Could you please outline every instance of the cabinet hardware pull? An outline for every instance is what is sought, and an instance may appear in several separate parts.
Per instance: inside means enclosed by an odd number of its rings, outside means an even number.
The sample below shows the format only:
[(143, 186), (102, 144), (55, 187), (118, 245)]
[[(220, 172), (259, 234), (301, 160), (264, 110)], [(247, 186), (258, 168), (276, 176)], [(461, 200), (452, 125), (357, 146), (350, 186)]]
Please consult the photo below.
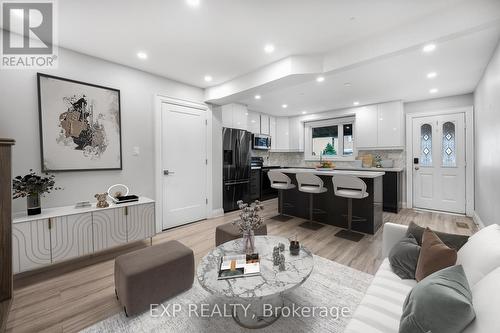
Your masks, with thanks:
[(48, 229), (50, 230), (52, 227), (52, 218), (49, 218), (48, 221)]
[(125, 215), (128, 215), (128, 206), (126, 206), (125, 209)]

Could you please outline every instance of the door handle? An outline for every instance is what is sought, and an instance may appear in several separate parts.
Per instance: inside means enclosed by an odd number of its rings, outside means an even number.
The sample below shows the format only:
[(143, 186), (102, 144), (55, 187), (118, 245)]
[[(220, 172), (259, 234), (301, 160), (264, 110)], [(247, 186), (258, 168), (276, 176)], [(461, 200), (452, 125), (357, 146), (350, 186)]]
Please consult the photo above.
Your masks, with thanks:
[(415, 166), (415, 170), (419, 170), (419, 167), (417, 166)]
[(175, 172), (167, 170), (163, 170), (163, 174), (166, 175), (170, 175), (175, 173)]

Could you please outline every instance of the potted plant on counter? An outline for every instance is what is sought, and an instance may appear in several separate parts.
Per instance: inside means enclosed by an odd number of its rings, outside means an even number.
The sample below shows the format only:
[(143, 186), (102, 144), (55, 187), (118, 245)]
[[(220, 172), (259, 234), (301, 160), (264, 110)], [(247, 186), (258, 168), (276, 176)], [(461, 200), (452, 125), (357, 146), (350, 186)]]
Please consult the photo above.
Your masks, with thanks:
[(49, 193), (54, 190), (58, 190), (62, 188), (55, 186), (54, 175), (45, 174), (45, 177), (38, 175), (30, 168), (30, 173), (24, 176), (18, 176), (13, 179), (13, 198), (15, 199), (23, 197), (27, 197), (27, 209), (28, 215), (35, 215), (41, 213), (40, 196), (45, 193)]

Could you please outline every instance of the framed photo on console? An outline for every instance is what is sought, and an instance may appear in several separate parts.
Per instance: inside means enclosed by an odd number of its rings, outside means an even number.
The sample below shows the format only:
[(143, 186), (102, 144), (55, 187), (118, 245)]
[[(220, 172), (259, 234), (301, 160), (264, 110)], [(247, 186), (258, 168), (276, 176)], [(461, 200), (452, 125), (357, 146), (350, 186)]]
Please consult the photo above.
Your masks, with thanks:
[(43, 172), (52, 171), (122, 170), (120, 90), (39, 73), (37, 74), (40, 129), (42, 168)]

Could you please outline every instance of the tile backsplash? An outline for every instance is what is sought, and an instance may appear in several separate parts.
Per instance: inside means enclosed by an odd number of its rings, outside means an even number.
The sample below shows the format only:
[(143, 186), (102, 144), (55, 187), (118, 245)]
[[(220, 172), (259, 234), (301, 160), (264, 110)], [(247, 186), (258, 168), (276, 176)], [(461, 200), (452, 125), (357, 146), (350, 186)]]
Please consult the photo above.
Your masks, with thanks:
[[(257, 151), (255, 150), (251, 152), (253, 156), (264, 157), (264, 165), (276, 165), (285, 167), (314, 167), (319, 163), (314, 161), (306, 161), (304, 157), (304, 153), (292, 152), (277, 152)], [(364, 155), (369, 154), (375, 155), (379, 154), (383, 160), (388, 159), (394, 160), (394, 167), (403, 167), (405, 162), (405, 154), (404, 150), (363, 150), (358, 152), (358, 158)], [(353, 166), (354, 163), (350, 161), (334, 161), (335, 164), (340, 167), (345, 166), (343, 167)]]

